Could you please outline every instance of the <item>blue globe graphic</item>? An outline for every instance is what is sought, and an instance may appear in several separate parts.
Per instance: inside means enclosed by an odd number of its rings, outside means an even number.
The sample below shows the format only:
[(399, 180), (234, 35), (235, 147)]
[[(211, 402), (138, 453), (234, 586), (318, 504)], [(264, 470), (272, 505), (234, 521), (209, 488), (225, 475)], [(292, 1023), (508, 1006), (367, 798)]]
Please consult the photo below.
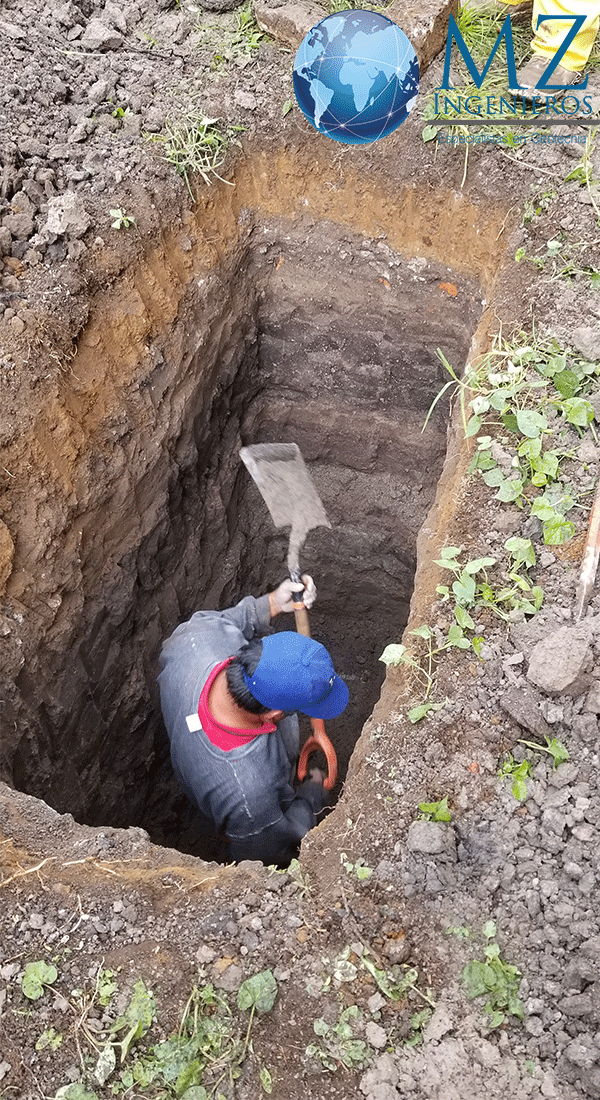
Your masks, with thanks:
[(387, 17), (368, 10), (349, 10), (327, 16), (308, 32), (297, 51), (293, 71), (294, 89), (299, 106), (307, 119), (320, 133), (345, 144), (366, 144), (389, 135), (406, 119), (415, 102), (419, 83), (419, 71), (416, 53), (405, 33)]

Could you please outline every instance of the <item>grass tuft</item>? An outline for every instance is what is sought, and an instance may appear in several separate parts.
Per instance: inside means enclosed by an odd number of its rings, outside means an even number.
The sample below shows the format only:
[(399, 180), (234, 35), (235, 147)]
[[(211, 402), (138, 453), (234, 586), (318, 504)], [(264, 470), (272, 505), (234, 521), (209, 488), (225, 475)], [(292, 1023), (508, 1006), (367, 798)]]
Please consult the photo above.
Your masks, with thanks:
[(194, 200), (190, 182), (191, 175), (198, 173), (206, 184), (210, 184), (213, 178), (229, 183), (220, 176), (218, 170), (224, 163), (226, 151), (231, 144), (239, 144), (234, 135), (245, 128), (238, 126), (228, 126), (223, 130), (217, 124), (220, 119), (210, 119), (201, 112), (194, 109), (181, 116), (176, 121), (167, 121), (162, 133), (157, 135), (148, 135), (148, 140), (162, 144), (165, 158), (184, 179), (190, 196)]

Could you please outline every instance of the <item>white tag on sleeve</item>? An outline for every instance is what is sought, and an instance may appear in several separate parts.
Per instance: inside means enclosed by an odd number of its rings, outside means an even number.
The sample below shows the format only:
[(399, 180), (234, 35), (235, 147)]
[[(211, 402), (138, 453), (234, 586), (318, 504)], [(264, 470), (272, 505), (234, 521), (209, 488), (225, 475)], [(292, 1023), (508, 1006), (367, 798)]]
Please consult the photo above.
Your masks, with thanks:
[(186, 716), (186, 721), (188, 728), (190, 732), (194, 732), (198, 731), (202, 728), (200, 720), (198, 713), (197, 713)]

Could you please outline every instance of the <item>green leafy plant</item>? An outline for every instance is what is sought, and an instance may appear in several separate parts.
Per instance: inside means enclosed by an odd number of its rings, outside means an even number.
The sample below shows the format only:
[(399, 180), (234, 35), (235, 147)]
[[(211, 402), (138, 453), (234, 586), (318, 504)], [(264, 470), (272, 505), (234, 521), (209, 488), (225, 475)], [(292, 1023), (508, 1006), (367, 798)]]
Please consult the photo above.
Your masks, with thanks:
[(519, 738), (519, 743), (537, 751), (547, 753), (552, 757), (554, 770), (561, 764), (568, 761), (570, 757), (569, 753), (565, 745), (558, 739), (546, 735), (546, 744), (544, 745)]
[(381, 993), (393, 1001), (401, 1000), (410, 991), (432, 1008), (436, 1007), (435, 1002), (432, 997), (432, 991), (428, 988), (425, 992), (418, 986), (419, 976), (416, 968), (405, 965), (392, 967), (388, 970), (378, 967), (370, 957), (366, 948), (360, 957), (360, 962), (363, 968), (367, 970), (375, 980)]
[(47, 1048), (54, 1052), (59, 1047), (63, 1039), (62, 1034), (56, 1031), (54, 1027), (48, 1027), (41, 1033), (35, 1045), (36, 1052)]
[(432, 1016), (432, 1010), (429, 1008), (424, 1008), (412, 1015), (410, 1019), (410, 1031), (408, 1036), (405, 1041), (405, 1046), (417, 1046), (423, 1039), (423, 1031)]
[(30, 1000), (36, 1000), (42, 997), (46, 987), (52, 986), (58, 977), (58, 972), (55, 965), (46, 963), (43, 959), (27, 964), (21, 979), (21, 988), (24, 995)]
[(98, 1100), (97, 1094), (89, 1089), (80, 1082), (76, 1082), (60, 1087), (56, 1093), (55, 1100)]
[(347, 873), (354, 876), (360, 881), (364, 881), (371, 877), (373, 872), (372, 868), (366, 865), (364, 859), (360, 858), (353, 863), (348, 858), (344, 852), (342, 852), (340, 858), (342, 864)]
[[(156, 1016), (154, 997), (141, 978), (135, 983), (127, 1007), (117, 1019), (101, 1028), (88, 1026), (89, 1010), (96, 1004), (109, 1004), (117, 989), (113, 972), (99, 966), (93, 990), (72, 990), (70, 1004), (76, 1018), (75, 1033), (83, 1080), (61, 1087), (55, 1095), (61, 1100), (99, 1100), (88, 1084), (90, 1077), (102, 1088), (108, 1083), (112, 1094), (154, 1095), (175, 1100), (216, 1100), (221, 1094), (221, 1083), (227, 1095), (233, 1095), (235, 1081), (241, 1076), (242, 1067), (248, 1056), (255, 1057), (251, 1039), (255, 1018), (271, 1012), (277, 996), (277, 983), (271, 970), (265, 970), (246, 979), (239, 988), (234, 1012), (226, 998), (210, 984), (195, 984), (185, 1005), (178, 1030), (167, 1039), (152, 1045), (149, 1041), (151, 1028)], [(48, 1028), (40, 1036), (37, 1049), (55, 1049), (63, 1038), (52, 1028)], [(40, 969), (39, 962), (29, 974), (31, 981), (45, 985), (52, 975), (51, 970)], [(273, 1087), (272, 1075), (265, 1065), (258, 1067), (262, 1090), (268, 1095)], [(90, 1057), (82, 1051), (81, 1039), (85, 1039), (96, 1056), (94, 1068), (90, 1069)], [(247, 1023), (241, 1017), (249, 1013)]]
[(510, 752), (498, 773), (500, 779), (510, 778), (513, 797), (519, 801), (525, 801), (528, 795), (526, 780), (531, 774), (530, 762), (526, 759), (520, 762), (515, 761)]
[(523, 1006), (518, 996), (522, 975), (518, 968), (501, 959), (500, 947), (495, 939), (496, 927), (493, 921), (488, 921), (483, 930), (487, 942), (483, 950), (484, 960), (471, 960), (462, 971), (462, 980), (466, 995), (472, 999), (486, 997), (484, 1011), (488, 1017), (488, 1025), (492, 1028), (500, 1027), (510, 1015), (522, 1020), (524, 1015)]
[(323, 959), (328, 968), (328, 972), (322, 983), (320, 992), (327, 990), (333, 984), (339, 989), (341, 985), (355, 981), (361, 970), (366, 970), (374, 980), (380, 992), (391, 1001), (404, 1000), (410, 992), (430, 1007), (435, 1008), (431, 989), (422, 990), (419, 985), (419, 975), (417, 969), (405, 964), (392, 966), (388, 969), (383, 968), (375, 962), (367, 948), (361, 944), (355, 944), (351, 947), (347, 945), (333, 960)]
[(513, 564), (514, 568), (518, 570), (522, 566), (528, 569), (536, 565), (536, 557), (534, 548), (530, 539), (515, 536), (508, 539), (503, 546), (509, 551)]
[[(415, 673), (426, 685), (426, 700), (432, 690), (434, 682), (434, 666), (435, 658), (441, 653), (453, 647), (464, 649), (471, 649), (471, 643), (464, 635), (463, 628), (457, 624), (451, 626), (443, 643), (437, 646), (434, 645), (435, 632), (425, 623), (408, 633), (425, 641), (427, 647), (427, 651), (423, 659), (419, 659), (410, 654), (404, 644), (393, 643), (387, 646), (379, 659), (388, 666), (404, 665)], [(423, 713), (414, 713), (413, 722), (425, 715), (434, 705), (423, 708)], [(442, 704), (435, 704), (437, 708)]]
[[(477, 446), (467, 472), (480, 475), (499, 501), (530, 509), (530, 514), (542, 519), (544, 540), (549, 545), (558, 545), (572, 537), (576, 526), (564, 516), (576, 504), (575, 493), (562, 481), (561, 461), (573, 454), (558, 447), (545, 445), (550, 436), (562, 436), (564, 427), (572, 427), (580, 436), (589, 428), (595, 436), (593, 404), (585, 397), (594, 378), (600, 373), (600, 367), (576, 353), (563, 349), (553, 340), (543, 343), (520, 334), (511, 341), (498, 338), (491, 352), (466, 368), (464, 376), (460, 378), (438, 348), (438, 352), (451, 380), (441, 389), (430, 408), (425, 424), (443, 395), (450, 387), (459, 397), (465, 436), (477, 438)], [(509, 432), (499, 437), (511, 469), (496, 461), (493, 435), (483, 433), (484, 425), (497, 432)], [(538, 601), (528, 595), (529, 602), (537, 609)], [(515, 581), (522, 590), (526, 591), (521, 581)]]
[(591, 159), (591, 155), (596, 132), (596, 127), (593, 131), (589, 132), (587, 136), (583, 155), (579, 163), (566, 178), (565, 182), (572, 180), (577, 180), (581, 185), (586, 187), (593, 207), (600, 224), (600, 182), (593, 179), (593, 168)]
[(198, 29), (202, 34), (205, 43), (214, 49), (211, 66), (213, 70), (218, 70), (238, 57), (249, 59), (263, 43), (271, 41), (270, 37), (261, 30), (254, 16), (252, 5), (249, 0), (234, 12), (229, 26), (198, 23)]
[(113, 996), (118, 991), (118, 984), (113, 980), (115, 976), (115, 971), (99, 967), (96, 980), (96, 991), (98, 1003), (104, 1007), (108, 1006)]
[(233, 1074), (237, 1046), (234, 1042), (235, 1022), (226, 1000), (209, 983), (201, 987), (195, 985), (186, 1003), (178, 1031), (168, 1039), (150, 1048), (149, 1052), (143, 1054), (120, 1075), (121, 1084), (127, 1089), (137, 1086), (146, 1087), (156, 1081), (168, 1089), (168, 1094), (179, 1097), (193, 1086), (201, 1086), (210, 1067), (220, 1081), (230, 1069)]
[(441, 552), (441, 559), (436, 559), (436, 564), (453, 572), (455, 579), (451, 587), (442, 585), (435, 587), (443, 600), (454, 599), (454, 612), (458, 625), (463, 629), (474, 630), (475, 626), (468, 609), (488, 609), (504, 620), (508, 620), (512, 610), (521, 609), (527, 614), (534, 614), (543, 603), (543, 590), (538, 586), (532, 586), (528, 580), (514, 570), (509, 574), (512, 584), (495, 589), (489, 582), (486, 570), (497, 562), (493, 557), (482, 557), (462, 563), (457, 560), (462, 548), (454, 547), (444, 547)]
[(600, 273), (593, 265), (577, 262), (576, 253), (578, 249), (585, 246), (586, 242), (579, 244), (569, 242), (566, 238), (566, 234), (562, 234), (560, 239), (553, 238), (547, 242), (545, 252), (537, 256), (528, 256), (522, 246), (515, 252), (515, 259), (518, 264), (524, 260), (532, 263), (541, 271), (545, 271), (551, 279), (580, 277), (589, 278), (591, 289), (600, 289)]
[(315, 1034), (322, 1042), (310, 1044), (306, 1049), (306, 1055), (320, 1061), (324, 1068), (335, 1071), (340, 1064), (349, 1069), (361, 1069), (367, 1066), (372, 1056), (372, 1051), (364, 1040), (356, 1038), (355, 1025), (363, 1020), (361, 1014), (356, 1004), (342, 1009), (336, 1022), (330, 1025), (321, 1017), (315, 1020), (313, 1026)]
[(452, 817), (451, 813), (448, 807), (448, 800), (446, 795), (440, 801), (430, 803), (424, 802), (419, 803), (420, 819), (437, 822), (446, 822), (451, 821)]
[(527, 225), (532, 222), (534, 218), (539, 216), (546, 212), (553, 202), (557, 197), (558, 193), (554, 187), (548, 188), (536, 191), (530, 199), (526, 200), (522, 220), (522, 224)]
[[(155, 1002), (152, 994), (146, 987), (142, 979), (135, 983), (132, 997), (122, 1016), (119, 1016), (110, 1029), (112, 1047), (120, 1050), (120, 1060), (123, 1064), (132, 1044), (138, 1040), (148, 1029), (151, 1025), (155, 1015)], [(124, 1031), (124, 1037), (117, 1040), (115, 1036)]]
[(280, 873), (289, 875), (298, 888), (301, 896), (305, 896), (310, 890), (310, 881), (308, 876), (297, 859), (292, 859), (286, 870)]
[(565, 513), (574, 507), (575, 501), (569, 492), (563, 490), (562, 486), (556, 485), (546, 490), (531, 503), (531, 515), (541, 520), (544, 542), (548, 545), (559, 545), (569, 540), (575, 533), (575, 525), (565, 517)]
[(131, 214), (127, 214), (122, 208), (115, 208), (108, 211), (113, 219), (110, 227), (118, 230), (128, 229), (136, 224), (136, 220)]
[(427, 716), (430, 712), (434, 713), (444, 708), (447, 702), (440, 702), (436, 703), (432, 701), (428, 701), (416, 705), (408, 710), (407, 716), (412, 724), (415, 724), (423, 718)]
[(267, 1095), (271, 1095), (273, 1088), (273, 1078), (268, 1068), (263, 1066), (260, 1070), (259, 1077), (263, 1090)]
[(454, 935), (458, 939), (467, 939), (472, 937), (472, 931), (467, 925), (460, 925), (458, 926), (450, 926), (445, 929), (446, 935)]

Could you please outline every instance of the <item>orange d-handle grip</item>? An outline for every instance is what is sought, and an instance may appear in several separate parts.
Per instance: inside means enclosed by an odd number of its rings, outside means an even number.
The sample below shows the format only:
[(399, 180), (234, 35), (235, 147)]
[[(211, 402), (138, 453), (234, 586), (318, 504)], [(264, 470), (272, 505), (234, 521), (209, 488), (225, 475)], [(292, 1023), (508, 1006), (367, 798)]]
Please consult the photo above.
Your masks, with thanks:
[(297, 773), (300, 781), (306, 779), (308, 760), (311, 753), (318, 749), (322, 750), (326, 757), (328, 768), (328, 775), (324, 781), (323, 786), (327, 791), (331, 791), (335, 785), (337, 777), (337, 757), (333, 746), (325, 731), (323, 719), (311, 718), (312, 735), (307, 740), (302, 748), (299, 759)]
[[(336, 783), (337, 775), (337, 757), (333, 746), (325, 731), (323, 719), (311, 718), (312, 733), (302, 748), (299, 758), (297, 772), (300, 782), (306, 777), (308, 761), (311, 752), (319, 749), (324, 752), (328, 767), (328, 775), (324, 781), (323, 786), (327, 791), (331, 791)], [(296, 594), (293, 604), (297, 632), (306, 637), (311, 637), (308, 614), (302, 599), (303, 592)], [(297, 583), (301, 583), (300, 571), (291, 573), (291, 580)]]

